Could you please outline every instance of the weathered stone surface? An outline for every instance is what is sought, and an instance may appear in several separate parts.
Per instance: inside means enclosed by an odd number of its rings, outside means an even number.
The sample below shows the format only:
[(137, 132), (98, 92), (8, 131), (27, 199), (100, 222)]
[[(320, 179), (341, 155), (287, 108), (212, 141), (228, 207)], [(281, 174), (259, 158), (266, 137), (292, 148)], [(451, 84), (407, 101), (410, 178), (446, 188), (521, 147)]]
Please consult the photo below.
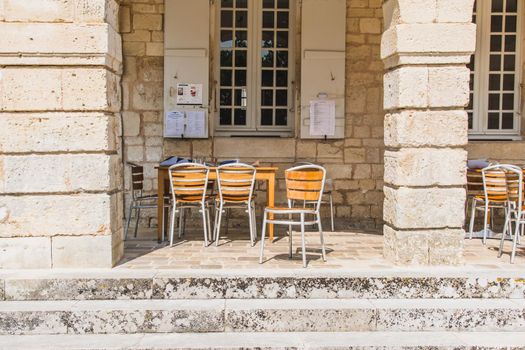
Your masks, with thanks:
[(465, 185), (466, 179), (466, 171), (465, 166), (467, 159), (467, 152), (462, 149), (405, 148), (403, 148), (398, 151), (386, 151), (384, 156), (385, 158), (385, 166), (384, 179), (386, 183), (396, 186), (461, 186)]
[(4, 335), (25, 334), (63, 334), (67, 333), (67, 325), (63, 320), (64, 313), (59, 311), (54, 311), (50, 310), (46, 311), (10, 311), (0, 310), (0, 334)]
[(385, 196), (384, 207), (384, 220), (397, 228), (408, 229), (431, 228), (459, 228), (463, 226), (464, 220), (464, 206), (466, 195), (464, 188), (400, 188), (396, 189), (385, 186), (384, 191)]
[(438, 22), (443, 23), (472, 23), (472, 18), (473, 0), (442, 0), (438, 1), (430, 0), (389, 0), (384, 2), (383, 7), (384, 13), (384, 17), (387, 23), (387, 27), (403, 24), (417, 24)]
[(367, 300), (339, 300), (334, 302), (327, 300), (310, 300), (306, 301), (300, 300), (262, 300), (250, 301), (226, 300), (225, 327), (226, 331), (244, 332), (249, 331), (285, 332), (296, 331), (366, 331), (375, 329), (375, 314)]
[(384, 77), (384, 107), (386, 110), (398, 108), (420, 108), (428, 106), (428, 69), (424, 67), (402, 67), (386, 73)]
[(88, 266), (91, 268), (109, 268), (113, 266), (112, 235), (107, 235), (93, 236), (60, 236), (52, 237), (52, 266), (55, 268), (75, 268)]
[(47, 237), (27, 237), (25, 238), (0, 238), (0, 268), (5, 269), (24, 269), (47, 268), (51, 268), (51, 240)]

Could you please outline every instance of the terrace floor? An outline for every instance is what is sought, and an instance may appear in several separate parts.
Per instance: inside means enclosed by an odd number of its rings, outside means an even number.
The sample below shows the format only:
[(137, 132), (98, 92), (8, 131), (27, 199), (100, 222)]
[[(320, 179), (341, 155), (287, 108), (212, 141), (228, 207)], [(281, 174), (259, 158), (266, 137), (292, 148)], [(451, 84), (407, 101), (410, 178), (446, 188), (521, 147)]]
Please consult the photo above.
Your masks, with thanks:
[[(294, 234), (294, 259), (288, 259), (288, 237), (282, 237), (284, 231), (278, 231), (274, 243), (265, 243), (265, 262), (259, 265), (260, 240), (252, 248), (249, 243), (247, 230), (231, 229), (227, 235), (221, 230), (220, 246), (211, 245), (204, 248), (202, 230), (190, 230), (170, 248), (167, 243), (157, 244), (155, 230), (140, 231), (137, 239), (133, 238), (132, 232), (125, 244), (125, 256), (116, 269), (287, 269), (302, 268), (300, 234)], [(308, 267), (314, 269), (356, 269), (360, 270), (395, 269), (390, 263), (383, 259), (382, 254), (383, 236), (376, 232), (325, 232), (325, 239), (327, 255), (327, 262), (323, 262), (320, 256), (319, 236), (317, 232), (308, 232), (306, 240)], [(521, 270), (525, 269), (525, 246), (521, 245), (518, 249), (515, 264), (510, 265), (510, 256), (511, 242), (506, 242), (504, 255), (498, 260), (497, 255), (499, 240), (491, 238), (484, 247), (480, 239), (466, 240), (465, 241), (465, 266), (458, 269), (491, 270), (500, 271)]]

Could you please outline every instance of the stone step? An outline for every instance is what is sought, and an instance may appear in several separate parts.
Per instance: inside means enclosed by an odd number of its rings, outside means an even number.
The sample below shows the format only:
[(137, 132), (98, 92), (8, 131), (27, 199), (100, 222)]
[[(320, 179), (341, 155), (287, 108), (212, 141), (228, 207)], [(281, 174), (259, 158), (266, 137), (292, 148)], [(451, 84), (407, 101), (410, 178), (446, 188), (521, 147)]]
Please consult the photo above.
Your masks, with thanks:
[(509, 332), (494, 333), (490, 332), (381, 332), (333, 333), (309, 332), (305, 333), (230, 333), (174, 334), (129, 334), (107, 335), (46, 335), (0, 336), (0, 349), (21, 350), (94, 350), (114, 350), (131, 349), (135, 350), (198, 349), (309, 349), (357, 349), (364, 350), (381, 349), (448, 350), (487, 349), (522, 349), (525, 342), (525, 333)]
[(0, 302), (0, 334), (6, 335), (23, 334), (71, 334), (168, 333), (184, 332), (189, 333), (212, 332), (314, 332), (391, 331), (407, 332), (414, 331), (514, 331), (525, 332), (525, 300), (493, 299), (349, 299), (264, 299), (242, 300), (217, 299), (213, 300), (123, 300), (99, 301), (22, 301)]
[(525, 298), (525, 273), (510, 275), (492, 272), (488, 274), (466, 272), (462, 275), (437, 273), (426, 270), (418, 272), (388, 271), (364, 272), (326, 271), (321, 272), (300, 270), (267, 272), (253, 271), (231, 271), (209, 272), (192, 271), (184, 272), (132, 271), (115, 269), (110, 272), (88, 272), (80, 271), (24, 273), (0, 273), (0, 300), (99, 300), (122, 299), (199, 299), (218, 298), (222, 299), (331, 298), (401, 299), (422, 298)]

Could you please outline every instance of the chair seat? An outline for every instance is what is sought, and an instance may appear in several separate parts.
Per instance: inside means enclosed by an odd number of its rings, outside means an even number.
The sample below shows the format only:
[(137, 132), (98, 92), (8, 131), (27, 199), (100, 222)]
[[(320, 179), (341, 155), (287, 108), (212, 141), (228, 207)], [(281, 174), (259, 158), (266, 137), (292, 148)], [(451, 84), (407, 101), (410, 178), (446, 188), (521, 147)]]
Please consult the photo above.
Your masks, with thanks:
[[(192, 195), (188, 195), (186, 196), (178, 196), (176, 200), (177, 200), (177, 203), (201, 203), (202, 199), (202, 197), (201, 195), (197, 196)], [(213, 200), (216, 197), (212, 195), (206, 195), (204, 200), (207, 201)]]
[(265, 210), (266, 212), (277, 213), (283, 213), (287, 214), (290, 213), (294, 213), (301, 214), (299, 213), (312, 214), (316, 214), (316, 210), (315, 209), (307, 208), (299, 208), (279, 207), (266, 207)]

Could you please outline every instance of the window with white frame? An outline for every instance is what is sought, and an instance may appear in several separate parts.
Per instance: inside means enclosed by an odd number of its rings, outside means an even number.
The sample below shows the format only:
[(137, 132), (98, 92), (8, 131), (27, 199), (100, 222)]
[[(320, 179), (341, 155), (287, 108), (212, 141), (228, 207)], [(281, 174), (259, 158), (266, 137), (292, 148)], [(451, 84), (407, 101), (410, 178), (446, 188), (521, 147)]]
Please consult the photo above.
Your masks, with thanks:
[(506, 138), (520, 135), (520, 92), (521, 70), (521, 18), (524, 5), (521, 0), (477, 0), (475, 3), (473, 20), (478, 26), (476, 53), (472, 57), (469, 66), (471, 71), (470, 90), (470, 103), (467, 109), (469, 120), (469, 133), (471, 138), (481, 137)]
[(218, 48), (216, 64), (218, 113), (217, 112), (216, 131), (231, 134), (253, 134), (286, 135), (292, 131), (293, 123), (293, 81), (294, 77), (293, 62), (293, 0), (220, 0), (218, 14)]

